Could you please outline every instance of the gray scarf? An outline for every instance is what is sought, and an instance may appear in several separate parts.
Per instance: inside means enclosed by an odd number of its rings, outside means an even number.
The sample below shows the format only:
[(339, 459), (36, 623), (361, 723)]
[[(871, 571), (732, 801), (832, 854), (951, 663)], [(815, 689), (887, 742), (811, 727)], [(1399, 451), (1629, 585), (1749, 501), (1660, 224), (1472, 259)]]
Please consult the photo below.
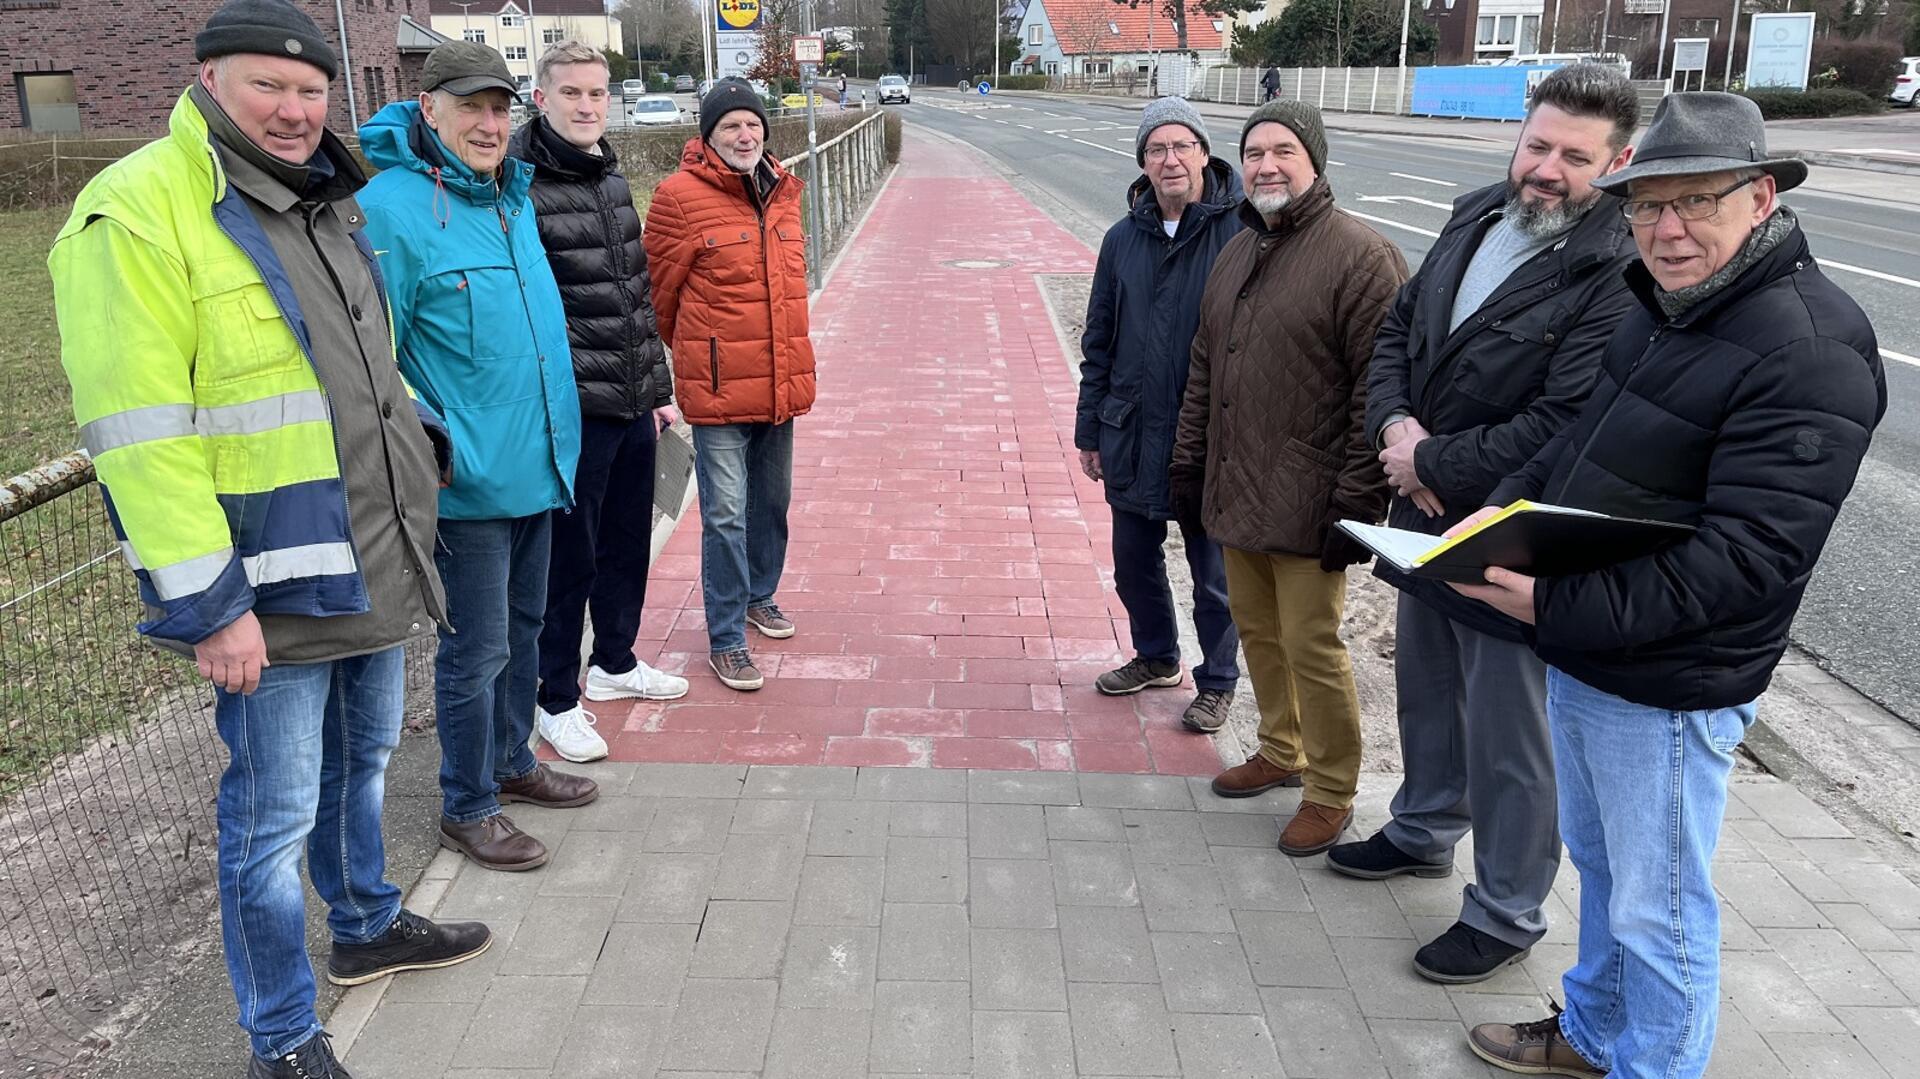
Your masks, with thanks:
[(1656, 296), (1662, 310), (1669, 320), (1676, 319), (1692, 308), (1720, 292), (1788, 237), (1797, 225), (1797, 218), (1787, 206), (1781, 204), (1770, 217), (1755, 229), (1741, 249), (1728, 263), (1700, 283), (1670, 292), (1655, 287)]

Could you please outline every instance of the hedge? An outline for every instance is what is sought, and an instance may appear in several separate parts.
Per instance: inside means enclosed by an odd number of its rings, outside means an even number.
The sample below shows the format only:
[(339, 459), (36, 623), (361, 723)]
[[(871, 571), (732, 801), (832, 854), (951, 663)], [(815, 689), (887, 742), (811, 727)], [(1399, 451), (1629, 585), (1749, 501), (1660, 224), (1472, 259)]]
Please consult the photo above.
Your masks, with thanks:
[(1048, 89), (1049, 77), (1043, 74), (1030, 74), (1026, 75), (1000, 75), (998, 82), (998, 88), (1002, 90), (1021, 90), (1028, 91)]
[(1759, 106), (1764, 119), (1822, 118), (1827, 117), (1877, 114), (1885, 109), (1883, 103), (1856, 90), (1828, 88), (1803, 91), (1785, 90), (1750, 90), (1743, 93)]

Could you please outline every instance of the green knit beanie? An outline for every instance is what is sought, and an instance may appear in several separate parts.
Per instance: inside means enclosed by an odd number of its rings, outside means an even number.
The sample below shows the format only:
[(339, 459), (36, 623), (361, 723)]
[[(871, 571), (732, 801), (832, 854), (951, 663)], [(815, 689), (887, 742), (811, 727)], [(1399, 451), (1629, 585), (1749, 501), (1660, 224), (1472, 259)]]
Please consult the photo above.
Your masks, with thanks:
[(1313, 105), (1294, 99), (1277, 99), (1261, 106), (1250, 115), (1242, 130), (1241, 143), (1245, 144), (1248, 133), (1258, 124), (1272, 122), (1284, 125), (1294, 133), (1306, 150), (1317, 175), (1324, 175), (1327, 156), (1327, 143), (1324, 123), (1319, 109)]

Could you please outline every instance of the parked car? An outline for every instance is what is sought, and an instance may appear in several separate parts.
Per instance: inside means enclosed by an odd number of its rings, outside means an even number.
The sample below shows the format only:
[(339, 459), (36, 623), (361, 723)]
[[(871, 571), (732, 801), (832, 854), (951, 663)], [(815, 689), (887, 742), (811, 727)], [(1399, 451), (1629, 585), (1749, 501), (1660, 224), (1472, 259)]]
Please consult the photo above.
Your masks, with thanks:
[(665, 95), (646, 95), (634, 101), (627, 114), (630, 124), (642, 126), (670, 125), (682, 122), (683, 116), (679, 103), (675, 98)]
[(1887, 98), (1890, 102), (1904, 104), (1911, 108), (1920, 108), (1920, 57), (1906, 57), (1901, 60), (1901, 72), (1896, 76), (1892, 89)]
[(644, 80), (635, 78), (624, 80), (621, 86), (621, 95), (628, 99), (634, 99), (645, 95), (647, 91)]
[(683, 74), (674, 77), (674, 92), (693, 92), (696, 88), (696, 82), (692, 76)]
[(904, 77), (897, 75), (886, 75), (879, 79), (877, 84), (878, 96), (881, 103), (898, 102), (904, 104), (912, 102), (910, 86)]

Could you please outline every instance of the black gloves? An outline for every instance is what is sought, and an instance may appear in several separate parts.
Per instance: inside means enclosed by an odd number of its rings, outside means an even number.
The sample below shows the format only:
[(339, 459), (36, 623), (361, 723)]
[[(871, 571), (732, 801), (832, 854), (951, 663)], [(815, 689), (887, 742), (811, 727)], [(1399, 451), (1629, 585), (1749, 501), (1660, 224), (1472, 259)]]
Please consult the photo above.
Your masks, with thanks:
[(1201, 523), (1204, 497), (1204, 473), (1175, 470), (1169, 473), (1169, 493), (1174, 520), (1185, 527), (1199, 531), (1205, 531)]
[(1373, 557), (1372, 552), (1340, 529), (1330, 524), (1327, 528), (1327, 535), (1320, 558), (1320, 568), (1329, 573), (1343, 572), (1348, 566), (1365, 563)]

